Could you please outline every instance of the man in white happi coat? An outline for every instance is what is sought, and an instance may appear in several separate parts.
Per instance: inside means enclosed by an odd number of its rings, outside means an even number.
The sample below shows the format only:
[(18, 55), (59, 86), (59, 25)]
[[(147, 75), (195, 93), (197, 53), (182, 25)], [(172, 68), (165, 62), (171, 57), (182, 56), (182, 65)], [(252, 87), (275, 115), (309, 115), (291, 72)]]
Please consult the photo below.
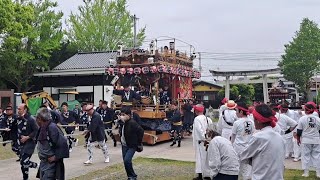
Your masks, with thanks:
[(221, 136), (229, 140), (230, 140), (232, 133), (233, 123), (237, 120), (236, 111), (233, 109), (235, 109), (237, 104), (232, 100), (229, 100), (226, 104), (227, 109), (222, 112), (222, 114), (219, 118), (218, 125), (217, 123), (218, 129), (222, 130), (221, 131)]
[[(254, 124), (254, 120), (249, 118), (248, 116), (249, 112), (248, 108), (245, 103), (241, 102), (237, 103), (236, 111), (238, 118), (238, 120), (234, 123), (232, 131), (231, 141), (233, 144), (234, 149), (237, 153), (237, 155), (240, 155), (241, 153), (247, 145), (253, 134), (255, 130)], [(251, 171), (252, 167), (246, 162), (241, 162), (240, 165), (240, 175), (242, 176), (243, 180), (247, 180), (251, 179)]]
[(204, 110), (204, 106), (200, 104), (199, 104), (195, 106), (194, 105), (194, 110), (197, 116), (194, 120), (192, 137), (193, 135), (193, 145), (195, 149), (196, 162), (195, 167), (195, 171), (198, 176), (199, 177), (194, 178), (194, 180), (201, 180), (204, 178), (202, 177), (210, 178), (211, 174), (206, 166), (206, 159), (207, 155), (206, 148), (204, 143), (205, 143), (208, 137), (206, 137), (207, 132), (212, 126), (212, 120), (209, 118), (203, 115)]
[(282, 105), (280, 105), (276, 108), (273, 109), (276, 111), (278, 110), (279, 112), (276, 112), (277, 123), (281, 129), (282, 131), (282, 137), (284, 138), (285, 142), (285, 150), (286, 152), (285, 157), (288, 158), (293, 154), (293, 140), (292, 142), (293, 135), (292, 131), (294, 130), (297, 125), (297, 122), (289, 117), (280, 110), (280, 112), (279, 109), (281, 109)]
[(313, 113), (315, 109), (311, 104), (306, 104), (305, 106), (305, 110), (306, 116), (301, 117), (297, 128), (297, 141), (300, 146), (301, 144), (301, 156), (302, 168), (304, 172), (302, 176), (307, 177), (309, 176), (309, 168), (312, 166), (316, 167), (316, 174), (317, 178), (320, 178), (320, 138), (319, 134), (320, 128), (320, 120), (317, 116), (313, 115)]
[(284, 140), (281, 135), (274, 131), (271, 127), (275, 127), (277, 119), (273, 114), (272, 110), (265, 104), (261, 104), (257, 106), (253, 112), (255, 128), (260, 131), (254, 133), (248, 144), (240, 155), (240, 161), (243, 162), (247, 161), (251, 162), (252, 166), (252, 180), (283, 180), (284, 169), (285, 149), (285, 144)]

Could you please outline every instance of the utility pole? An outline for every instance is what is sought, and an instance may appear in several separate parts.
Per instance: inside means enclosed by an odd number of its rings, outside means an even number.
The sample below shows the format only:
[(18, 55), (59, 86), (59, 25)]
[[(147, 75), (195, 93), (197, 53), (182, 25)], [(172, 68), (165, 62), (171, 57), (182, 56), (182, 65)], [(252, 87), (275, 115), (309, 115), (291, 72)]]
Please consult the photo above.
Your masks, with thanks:
[(198, 52), (199, 58), (199, 70), (201, 74), (202, 71), (201, 58), (201, 52)]
[(134, 25), (133, 23), (134, 27), (133, 26), (134, 30), (134, 32), (133, 45), (134, 50), (136, 46), (137, 31), (136, 33), (137, 29), (137, 21), (138, 19), (135, 14), (133, 17), (133, 19)]

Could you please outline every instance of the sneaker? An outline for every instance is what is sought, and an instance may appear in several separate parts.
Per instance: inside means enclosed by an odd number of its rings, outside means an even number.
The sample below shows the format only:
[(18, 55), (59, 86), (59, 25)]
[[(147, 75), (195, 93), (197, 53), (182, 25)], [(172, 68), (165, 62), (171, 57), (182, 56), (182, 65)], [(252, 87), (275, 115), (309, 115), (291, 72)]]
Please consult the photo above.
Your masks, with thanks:
[(173, 142), (170, 146), (174, 146), (176, 143), (177, 142)]
[(300, 160), (298, 158), (294, 158), (293, 160), (294, 162), (298, 162)]
[(304, 173), (303, 175), (302, 173), (302, 177), (309, 177), (309, 174)]
[(20, 158), (16, 160), (16, 162), (20, 162)]
[(93, 163), (92, 160), (87, 160), (87, 161), (83, 163), (86, 165), (91, 165)]
[(69, 151), (70, 154), (72, 152), (72, 148), (70, 148)]
[(80, 139), (76, 139), (75, 144), (74, 146), (78, 146), (79, 140)]
[(107, 163), (111, 162), (110, 161), (110, 158), (108, 157), (107, 157), (104, 162)]

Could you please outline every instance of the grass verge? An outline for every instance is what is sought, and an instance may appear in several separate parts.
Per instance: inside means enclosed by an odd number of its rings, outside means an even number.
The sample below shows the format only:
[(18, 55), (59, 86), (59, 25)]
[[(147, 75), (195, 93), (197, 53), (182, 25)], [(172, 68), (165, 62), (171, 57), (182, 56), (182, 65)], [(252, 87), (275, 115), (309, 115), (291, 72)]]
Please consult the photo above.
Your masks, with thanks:
[[(194, 168), (195, 164), (193, 162), (189, 162), (170, 160), (164, 159), (146, 158), (142, 158), (140, 157), (133, 160), (133, 166), (140, 180), (182, 180), (191, 179), (195, 176), (194, 172)], [(101, 180), (104, 179), (113, 180), (126, 179), (127, 177), (124, 168), (123, 164), (119, 164), (113, 165), (97, 171), (91, 172), (85, 175), (74, 178), (73, 180), (78, 180), (97, 179)], [(311, 172), (309, 178), (301, 178), (302, 172), (301, 170), (285, 170), (285, 180), (301, 180), (299, 179), (308, 180), (312, 180), (316, 179), (315, 172)]]

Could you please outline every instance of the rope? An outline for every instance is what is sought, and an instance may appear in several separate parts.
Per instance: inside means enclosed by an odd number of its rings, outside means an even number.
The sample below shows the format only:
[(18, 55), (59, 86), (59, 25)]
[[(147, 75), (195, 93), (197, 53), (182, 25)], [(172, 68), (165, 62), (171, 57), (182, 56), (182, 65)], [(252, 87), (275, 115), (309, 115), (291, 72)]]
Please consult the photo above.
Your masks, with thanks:
[(83, 126), (88, 126), (84, 124), (80, 124), (78, 125), (59, 125), (57, 126), (64, 127), (77, 127), (80, 126), (78, 127), (82, 126), (85, 127)]
[(6, 141), (0, 142), (0, 144), (4, 144), (11, 143), (13, 141), (10, 140)]
[[(7, 131), (8, 129), (0, 129), (0, 131)], [(11, 129), (9, 129), (9, 130), (10, 130)]]

